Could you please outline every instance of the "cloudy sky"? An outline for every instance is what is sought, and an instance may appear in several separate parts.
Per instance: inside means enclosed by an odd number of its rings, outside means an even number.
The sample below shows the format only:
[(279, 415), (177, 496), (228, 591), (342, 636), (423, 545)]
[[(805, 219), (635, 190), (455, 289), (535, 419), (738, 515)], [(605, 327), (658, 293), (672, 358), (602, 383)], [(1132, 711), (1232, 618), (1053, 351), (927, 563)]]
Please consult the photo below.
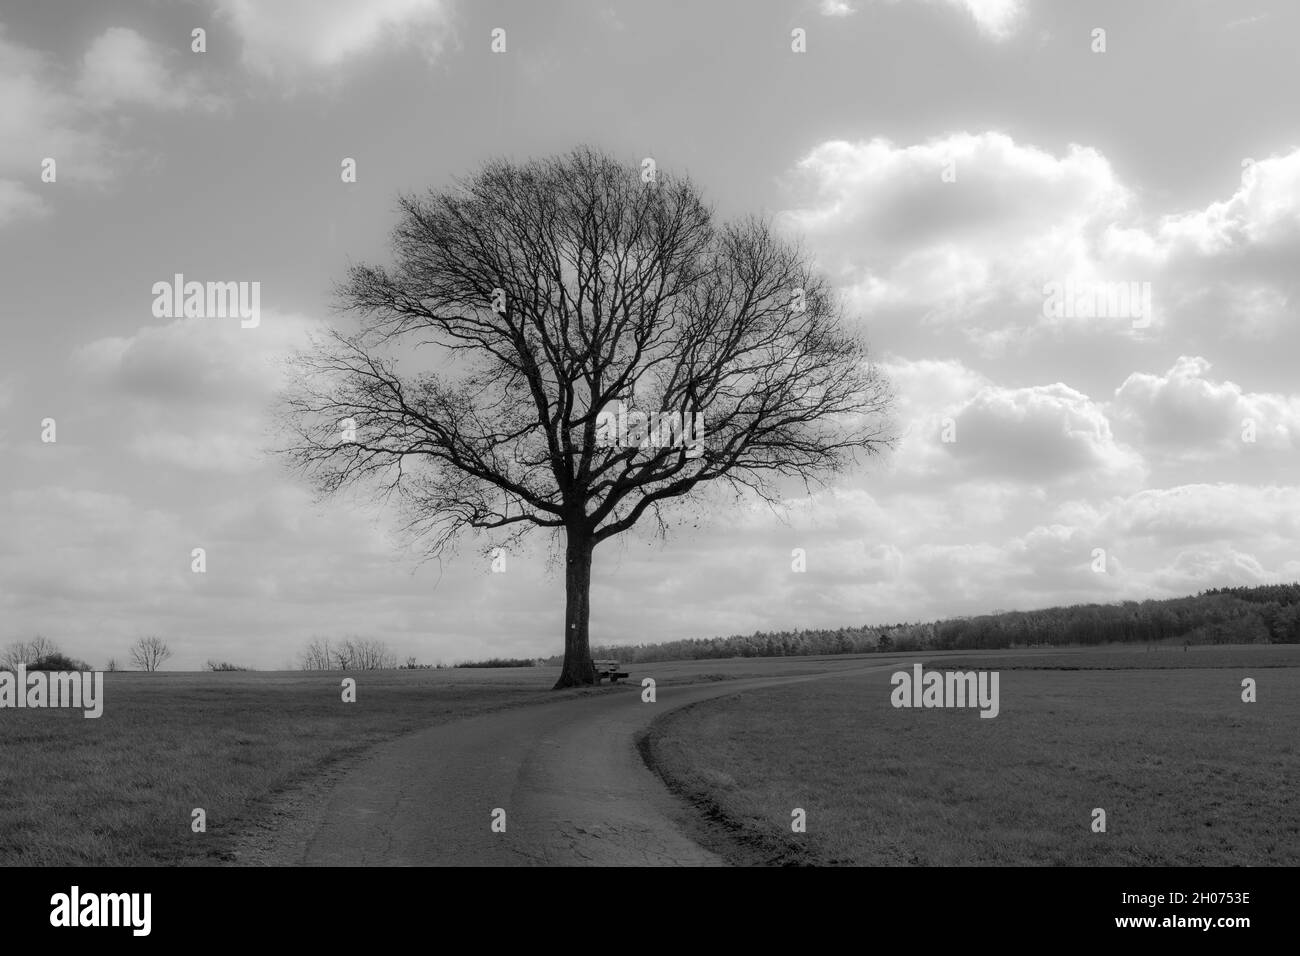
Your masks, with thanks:
[[(288, 664), (311, 636), (373, 635), (424, 661), (560, 652), (563, 579), (544, 535), (494, 575), (471, 541), (452, 559), (423, 564), (389, 512), (354, 499), (321, 502), (265, 452), (284, 356), (333, 321), (331, 289), (351, 261), (385, 263), (397, 192), (447, 185), (491, 156), (530, 158), (586, 144), (693, 176), (725, 219), (756, 210), (801, 236), (840, 289), (897, 395), (898, 447), (778, 513), (751, 504), (709, 510), (662, 542), (631, 534), (596, 551), (592, 640), (642, 641), (794, 627), (857, 625), (1056, 604), (1179, 595), (1207, 587), (1300, 579), (1300, 268), (1300, 7), (1289, 1), (831, 0), (664, 3), (425, 0), (199, 0), (180, 2), (9, 0), (0, 19), (0, 644), (42, 633), (98, 666), (144, 633), (165, 636), (181, 669), (216, 657), (265, 668)], [(261, 283), (261, 320), (154, 317), (152, 285), (173, 277)], [(1085, 307), (1121, 285), (1140, 292), (1124, 308)], [(1053, 283), (1072, 290), (1070, 308), (1051, 307)], [(807, 573), (791, 571), (791, 549), (807, 550)], [(193, 548), (206, 549), (207, 573), (191, 573)], [(343, 159), (356, 160), (357, 182), (342, 182)], [(506, 30), (506, 52), (490, 51), (496, 27)], [(805, 30), (806, 53), (792, 51), (792, 30)], [(206, 30), (206, 52), (193, 51), (193, 29)]]

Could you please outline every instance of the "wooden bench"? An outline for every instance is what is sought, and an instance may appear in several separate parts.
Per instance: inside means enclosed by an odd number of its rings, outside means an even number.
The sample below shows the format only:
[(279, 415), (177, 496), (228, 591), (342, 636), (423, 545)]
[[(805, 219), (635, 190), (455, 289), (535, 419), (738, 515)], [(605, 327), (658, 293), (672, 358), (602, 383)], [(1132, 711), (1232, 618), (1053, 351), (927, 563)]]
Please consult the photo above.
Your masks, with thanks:
[(608, 677), (611, 683), (615, 683), (630, 676), (627, 672), (620, 670), (620, 663), (615, 660), (593, 660), (596, 684), (599, 684), (603, 678)]

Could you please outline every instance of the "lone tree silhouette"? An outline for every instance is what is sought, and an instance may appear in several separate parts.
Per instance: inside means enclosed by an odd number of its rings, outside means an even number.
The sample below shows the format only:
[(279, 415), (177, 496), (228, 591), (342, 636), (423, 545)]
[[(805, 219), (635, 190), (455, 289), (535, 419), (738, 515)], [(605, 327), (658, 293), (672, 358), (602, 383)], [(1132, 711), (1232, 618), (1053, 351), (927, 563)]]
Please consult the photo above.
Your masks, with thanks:
[[(355, 264), (337, 290), (341, 309), (358, 317), (357, 331), (335, 330), (296, 360), (296, 382), (285, 395), (289, 441), (280, 449), (323, 495), (362, 485), (401, 502), (430, 554), (439, 554), (465, 529), (482, 529), (508, 544), (537, 527), (565, 533), (565, 654), (557, 689), (595, 682), (588, 640), (593, 549), (650, 514), (664, 532), (664, 506), (715, 480), (775, 503), (781, 476), (812, 482), (890, 444), (883, 419), (890, 397), (859, 338), (842, 325), (842, 306), (807, 254), (757, 217), (720, 225), (688, 178), (649, 175), (586, 147), (566, 155), (522, 164), (495, 160), (448, 190), (400, 197), (392, 268)], [(703, 416), (703, 443), (646, 425), (636, 411)], [(627, 433), (612, 435), (610, 414), (622, 402)], [(428, 356), (425, 369), (399, 374), (398, 365)]]
[(130, 646), (130, 654), (132, 662), (136, 667), (149, 672), (155, 672), (160, 665), (172, 656), (172, 652), (166, 643), (158, 636), (146, 636), (138, 639)]

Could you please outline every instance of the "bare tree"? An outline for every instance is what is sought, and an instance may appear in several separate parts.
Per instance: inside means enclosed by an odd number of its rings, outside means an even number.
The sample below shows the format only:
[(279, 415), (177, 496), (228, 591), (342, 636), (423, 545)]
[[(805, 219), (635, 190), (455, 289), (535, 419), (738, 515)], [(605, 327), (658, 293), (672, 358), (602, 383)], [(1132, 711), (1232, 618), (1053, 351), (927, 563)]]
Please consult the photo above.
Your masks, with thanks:
[(314, 638), (303, 651), (300, 657), (300, 669), (305, 670), (327, 670), (333, 668), (333, 653), (327, 640)]
[(60, 653), (58, 645), (41, 635), (36, 635), (32, 640), (12, 642), (0, 655), (0, 670), (16, 671), (19, 665), (25, 666)]
[(300, 655), (299, 665), (301, 670), (376, 670), (397, 668), (397, 656), (382, 640), (349, 637), (334, 646), (327, 640), (317, 638), (312, 640)]
[(397, 664), (396, 656), (383, 641), (376, 639), (366, 639), (354, 637), (345, 640), (344, 645), (347, 649), (348, 667), (357, 670), (378, 670), (395, 668)]
[(155, 672), (160, 665), (172, 656), (172, 652), (164, 641), (158, 636), (146, 636), (138, 639), (130, 648), (130, 654), (132, 662), (136, 667), (148, 672)]
[(333, 653), (333, 659), (339, 670), (347, 670), (352, 668), (353, 661), (355, 653), (350, 641), (344, 640), (335, 649)]
[(53, 642), (41, 635), (36, 635), (27, 645), (27, 651), (30, 657), (30, 662), (55, 655), (61, 653), (59, 647)]
[(15, 671), (20, 664), (24, 665), (30, 661), (27, 649), (27, 641), (16, 641), (6, 646), (0, 653), (0, 670)]
[[(776, 503), (782, 478), (810, 484), (887, 445), (888, 388), (868, 361), (865, 346), (847, 327), (836, 294), (805, 252), (757, 218), (719, 226), (691, 181), (661, 174), (645, 182), (637, 169), (585, 148), (564, 156), (524, 164), (496, 161), (450, 190), (400, 198), (394, 268), (354, 265), (338, 291), (342, 307), (360, 319), (357, 332), (336, 331), (295, 362), (299, 375), (287, 397), (285, 455), (325, 495), (359, 485), (399, 501), (408, 517), (407, 530), (426, 538), (430, 555), (439, 555), (463, 530), (480, 529), (507, 546), (535, 527), (564, 533), (566, 606), (563, 669), (556, 688), (595, 682), (589, 646), (590, 583), (594, 547), (649, 517), (666, 533), (665, 508), (713, 481)], [(399, 374), (398, 363), (421, 359), (432, 344), (424, 370)], [(646, 412), (671, 414), (670, 426), (640, 417)], [(684, 422), (703, 423), (705, 434), (688, 436)]]
[(106, 665), (106, 670), (109, 672), (115, 672), (119, 670), (119, 665), (116, 658), (109, 658)]

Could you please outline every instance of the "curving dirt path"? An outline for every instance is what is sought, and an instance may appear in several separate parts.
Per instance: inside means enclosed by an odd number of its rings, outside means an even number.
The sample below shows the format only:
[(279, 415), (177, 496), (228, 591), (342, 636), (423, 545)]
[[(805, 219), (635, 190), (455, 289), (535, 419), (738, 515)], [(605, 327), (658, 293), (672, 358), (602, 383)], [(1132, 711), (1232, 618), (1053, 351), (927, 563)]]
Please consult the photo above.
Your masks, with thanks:
[[(237, 854), (240, 862), (312, 866), (421, 865), (722, 865), (722, 859), (688, 839), (674, 821), (689, 811), (643, 763), (634, 738), (658, 716), (676, 707), (755, 689), (897, 667), (897, 663), (855, 664), (816, 674), (658, 687), (656, 703), (644, 703), (636, 681), (602, 693), (487, 714), (435, 727), (385, 743), (340, 774), (325, 800), (281, 812), (279, 824), (264, 846)], [(506, 833), (492, 832), (492, 813), (497, 807), (506, 810)]]

